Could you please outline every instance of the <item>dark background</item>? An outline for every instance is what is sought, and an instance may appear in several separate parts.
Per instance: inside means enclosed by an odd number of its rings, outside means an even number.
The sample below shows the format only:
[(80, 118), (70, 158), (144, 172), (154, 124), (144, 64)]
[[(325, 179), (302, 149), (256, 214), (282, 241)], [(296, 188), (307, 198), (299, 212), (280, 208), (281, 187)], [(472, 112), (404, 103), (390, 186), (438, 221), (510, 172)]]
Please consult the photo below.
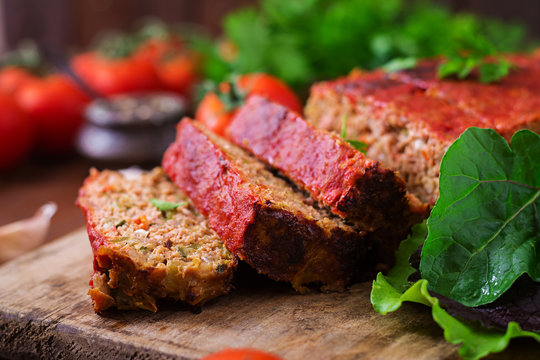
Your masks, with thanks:
[[(89, 44), (95, 35), (106, 29), (115, 29), (126, 30), (134, 27), (140, 18), (152, 16), (158, 17), (169, 23), (184, 22), (198, 23), (214, 34), (219, 34), (221, 18), (229, 11), (244, 5), (258, 3), (254, 0), (0, 0), (0, 53), (15, 47), (21, 39), (30, 38), (37, 39), (56, 49), (76, 49)], [(467, 11), (486, 15), (504, 20), (518, 21), (526, 25), (530, 34), (540, 35), (540, 0), (438, 0), (437, 2), (445, 4), (455, 11)]]

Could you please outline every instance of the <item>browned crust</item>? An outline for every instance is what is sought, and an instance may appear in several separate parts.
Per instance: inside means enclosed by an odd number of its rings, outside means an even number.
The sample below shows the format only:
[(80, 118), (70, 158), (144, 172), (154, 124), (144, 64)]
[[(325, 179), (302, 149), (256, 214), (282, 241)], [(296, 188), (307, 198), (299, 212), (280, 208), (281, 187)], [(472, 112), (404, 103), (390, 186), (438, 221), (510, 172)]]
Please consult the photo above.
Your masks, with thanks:
[(397, 220), (409, 215), (410, 211), (406, 198), (406, 183), (391, 170), (384, 168), (378, 162), (367, 159), (361, 152), (354, 149), (342, 139), (323, 130), (318, 129), (308, 123), (299, 116), (281, 105), (273, 103), (262, 97), (252, 96), (236, 115), (228, 128), (228, 137), (236, 144), (247, 150), (273, 167), (277, 168), (298, 186), (309, 191), (314, 198), (325, 206), (329, 206), (333, 212), (357, 222), (363, 229), (372, 231), (393, 225)]
[(363, 268), (366, 250), (368, 246), (361, 233), (332, 226), (325, 226), (324, 222), (311, 219), (301, 213), (295, 213), (284, 204), (275, 202), (270, 193), (263, 191), (260, 184), (256, 184), (219, 146), (213, 143), (206, 130), (188, 119), (184, 119), (178, 126), (177, 139), (166, 152), (163, 161), (163, 167), (172, 179), (192, 200), (201, 213), (209, 218), (210, 225), (222, 238), (228, 248), (259, 271), (276, 280), (290, 281), (297, 290), (304, 290), (303, 285), (311, 283), (322, 283), (324, 289), (340, 290)]
[(271, 166), (277, 168), (300, 188), (306, 189), (312, 196), (324, 206), (330, 207), (333, 212), (355, 223), (358, 227), (370, 232), (375, 254), (374, 261), (391, 265), (393, 261), (393, 254), (401, 240), (405, 238), (412, 224), (419, 222), (427, 216), (428, 209), (426, 205), (415, 203), (407, 193), (405, 183), (394, 171), (384, 168), (380, 163), (367, 158), (339, 137), (328, 132), (314, 127), (298, 115), (282, 106), (271, 102), (262, 97), (252, 96), (235, 116), (227, 130), (228, 137), (235, 143), (247, 150)]
[(244, 240), (244, 252), (246, 256), (245, 260), (259, 271), (274, 279), (290, 281), (296, 289), (302, 289), (303, 284), (318, 283), (324, 284), (323, 289), (328, 290), (341, 290), (366, 267), (363, 263), (367, 249), (365, 242), (359, 241), (357, 234), (336, 229), (329, 234), (312, 220), (308, 220), (300, 215), (263, 205), (257, 203), (255, 211), (256, 215), (253, 223), (247, 228)]

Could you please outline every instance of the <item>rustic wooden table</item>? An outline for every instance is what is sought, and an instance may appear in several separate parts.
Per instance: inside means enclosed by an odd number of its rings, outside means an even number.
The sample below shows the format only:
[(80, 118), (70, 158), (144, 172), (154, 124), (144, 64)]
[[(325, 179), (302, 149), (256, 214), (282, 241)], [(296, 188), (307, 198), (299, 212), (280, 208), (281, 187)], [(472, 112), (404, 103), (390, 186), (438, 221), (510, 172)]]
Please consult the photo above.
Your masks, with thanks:
[[(61, 358), (117, 358), (194, 359), (227, 346), (256, 347), (277, 353), (287, 359), (341, 359), (457, 359), (457, 347), (447, 343), (425, 307), (408, 304), (402, 310), (384, 317), (374, 313), (369, 302), (370, 282), (356, 284), (344, 293), (297, 295), (285, 284), (278, 284), (257, 275), (247, 275), (244, 270), (234, 292), (211, 303), (198, 315), (178, 305), (170, 304), (156, 314), (145, 312), (112, 312), (104, 316), (94, 315), (87, 292), (92, 262), (82, 214), (74, 204), (78, 189), (92, 165), (101, 168), (122, 168), (126, 165), (97, 164), (76, 155), (61, 161), (34, 161), (0, 178), (0, 225), (31, 216), (38, 207), (50, 200), (58, 203), (58, 212), (53, 219), (48, 237), (48, 244), (0, 266), (0, 358), (44, 358), (45, 354)], [(489, 359), (537, 359), (539, 346), (532, 339), (516, 339), (504, 353), (493, 355)], [(78, 230), (55, 242), (53, 240), (76, 229)]]

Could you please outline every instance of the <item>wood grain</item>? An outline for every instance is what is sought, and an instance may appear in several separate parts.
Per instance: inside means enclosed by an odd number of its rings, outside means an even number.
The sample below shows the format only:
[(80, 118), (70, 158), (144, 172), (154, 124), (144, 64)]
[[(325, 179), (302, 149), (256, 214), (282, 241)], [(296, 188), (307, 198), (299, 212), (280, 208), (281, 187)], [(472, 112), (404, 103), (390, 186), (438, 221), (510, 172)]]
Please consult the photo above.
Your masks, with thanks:
[[(175, 304), (165, 304), (158, 313), (140, 311), (122, 312), (111, 312), (104, 316), (98, 316), (93, 312), (87, 292), (91, 268), (91, 252), (85, 231), (82, 229), (23, 256), (0, 267), (0, 357), (18, 358), (125, 359), (195, 359), (226, 347), (253, 347), (273, 352), (287, 359), (391, 359), (458, 359), (457, 347), (444, 342), (441, 331), (433, 321), (425, 307), (408, 304), (398, 312), (385, 316), (378, 315), (373, 311), (369, 302), (370, 283), (357, 284), (344, 293), (298, 295), (286, 284), (275, 283), (258, 276), (240, 277), (236, 290), (229, 295), (215, 300), (197, 314), (185, 307)], [(533, 341), (522, 340), (517, 342), (498, 358), (511, 358), (518, 350), (520, 359), (538, 359), (538, 348)]]

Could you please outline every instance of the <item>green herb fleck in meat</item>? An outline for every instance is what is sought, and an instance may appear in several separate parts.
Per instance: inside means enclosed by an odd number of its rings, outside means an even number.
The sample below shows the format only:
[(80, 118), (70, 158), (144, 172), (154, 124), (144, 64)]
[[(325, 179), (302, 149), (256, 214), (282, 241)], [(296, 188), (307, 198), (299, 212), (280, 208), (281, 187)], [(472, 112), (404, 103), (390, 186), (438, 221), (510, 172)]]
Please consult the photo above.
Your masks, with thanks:
[(168, 211), (175, 210), (180, 206), (186, 206), (188, 202), (175, 203), (162, 200), (154, 198), (152, 198), (149, 202), (159, 210), (163, 212)]
[(189, 253), (188, 249), (184, 248), (186, 247), (178, 246), (177, 249), (180, 254), (185, 258), (187, 258), (187, 257)]
[(126, 220), (123, 219), (121, 220), (115, 224), (116, 229), (117, 228), (125, 224), (126, 224)]

